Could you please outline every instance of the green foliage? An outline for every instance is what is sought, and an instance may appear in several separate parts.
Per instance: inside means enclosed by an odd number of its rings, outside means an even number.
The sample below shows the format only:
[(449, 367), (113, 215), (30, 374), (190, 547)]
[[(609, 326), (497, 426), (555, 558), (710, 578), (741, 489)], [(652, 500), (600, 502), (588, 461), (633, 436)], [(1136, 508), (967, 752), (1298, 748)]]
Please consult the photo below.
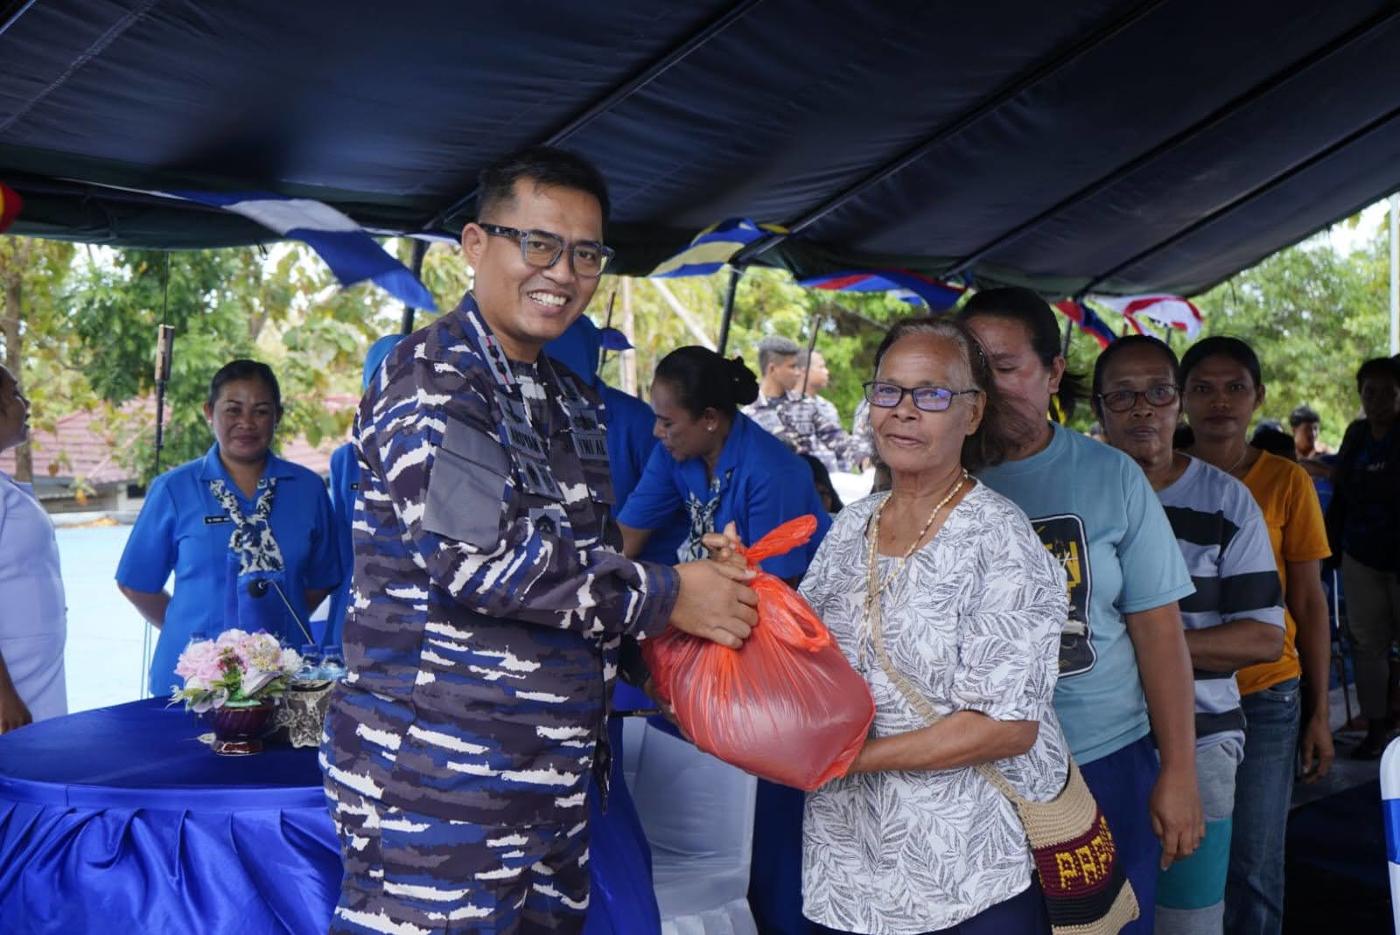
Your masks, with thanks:
[[(861, 395), (861, 384), (870, 378), (876, 348), (890, 322), (918, 311), (902, 301), (882, 295), (835, 295), (799, 287), (785, 271), (758, 268), (749, 270), (740, 281), (727, 351), (728, 356), (740, 355), (757, 372), (757, 343), (766, 336), (783, 335), (807, 347), (813, 321), (819, 322), (816, 348), (826, 359), (832, 380), (825, 394), (848, 421)], [(632, 280), (630, 285), (633, 322), (629, 335), (635, 347), (639, 395), (646, 397), (650, 376), (659, 360), (677, 347), (702, 342), (663, 297), (661, 289), (669, 290), (695, 318), (709, 342), (717, 341), (729, 274), (725, 271), (714, 276), (662, 281)], [(603, 278), (589, 313), (599, 325), (607, 324), (609, 304), (613, 303), (612, 325), (625, 329), (623, 285), (615, 277)], [(604, 379), (614, 386), (623, 385), (619, 356), (610, 354), (603, 371)]]
[(1335, 448), (1346, 426), (1357, 414), (1359, 406), (1353, 374), (1363, 359), (1388, 355), (1388, 236), (1382, 226), (1363, 246), (1344, 256), (1320, 238), (1276, 254), (1196, 300), (1206, 320), (1205, 333), (1231, 335), (1247, 340), (1259, 355), (1268, 393), (1259, 418), (1278, 420), (1286, 426), (1289, 412), (1301, 403), (1311, 405), (1322, 417), (1322, 437)]

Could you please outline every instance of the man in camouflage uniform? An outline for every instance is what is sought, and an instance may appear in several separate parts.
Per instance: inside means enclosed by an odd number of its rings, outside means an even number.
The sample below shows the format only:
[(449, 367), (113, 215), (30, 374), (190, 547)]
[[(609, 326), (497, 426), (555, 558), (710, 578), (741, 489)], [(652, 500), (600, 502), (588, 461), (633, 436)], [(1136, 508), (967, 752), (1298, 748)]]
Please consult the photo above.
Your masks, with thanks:
[(794, 341), (776, 336), (763, 339), (759, 344), (760, 392), (757, 399), (741, 411), (797, 453), (817, 457), (830, 472), (851, 470), (858, 462), (859, 446), (843, 429), (833, 405), (823, 399), (804, 395), (802, 389), (804, 352)]
[(607, 789), (606, 706), (623, 637), (642, 639), (671, 625), (738, 647), (753, 621), (755, 597), (735, 571), (707, 561), (673, 567), (629, 561), (619, 554), (600, 399), (583, 381), (538, 353), (585, 309), (611, 252), (601, 244), (608, 195), (594, 167), (558, 149), (538, 148), (509, 157), (482, 173), (479, 220), (465, 226), (462, 249), (476, 274), (474, 288), (457, 309), (403, 340), (385, 360), (359, 406), (354, 433), (363, 479), (354, 516), (355, 567), (344, 641), (349, 674), (334, 694), (321, 753), (327, 792), (347, 869), (332, 932), (577, 932), (588, 902), (586, 787), (590, 773)]

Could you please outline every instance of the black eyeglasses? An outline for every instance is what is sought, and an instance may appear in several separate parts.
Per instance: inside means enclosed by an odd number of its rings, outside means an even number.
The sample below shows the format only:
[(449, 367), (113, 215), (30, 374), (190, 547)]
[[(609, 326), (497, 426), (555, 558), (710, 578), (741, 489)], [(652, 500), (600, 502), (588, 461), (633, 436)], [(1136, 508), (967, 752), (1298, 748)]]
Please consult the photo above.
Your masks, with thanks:
[(614, 249), (595, 241), (578, 241), (570, 243), (555, 233), (539, 230), (523, 230), (492, 224), (478, 223), (489, 235), (518, 240), (523, 261), (533, 267), (544, 269), (552, 268), (558, 261), (567, 246), (570, 251), (571, 263), (575, 275), (586, 278), (595, 278), (602, 274), (615, 253)]
[(909, 395), (919, 410), (930, 412), (946, 411), (956, 396), (981, 393), (977, 388), (955, 391), (944, 387), (926, 386), (907, 388), (895, 384), (879, 381), (870, 381), (863, 384), (866, 399), (873, 406), (890, 409), (896, 408), (902, 401), (905, 395)]
[(1163, 407), (1169, 405), (1179, 397), (1178, 388), (1171, 384), (1157, 384), (1143, 391), (1127, 390), (1118, 390), (1098, 396), (1105, 409), (1114, 412), (1125, 412), (1131, 410), (1136, 404), (1138, 397), (1143, 397), (1152, 407)]

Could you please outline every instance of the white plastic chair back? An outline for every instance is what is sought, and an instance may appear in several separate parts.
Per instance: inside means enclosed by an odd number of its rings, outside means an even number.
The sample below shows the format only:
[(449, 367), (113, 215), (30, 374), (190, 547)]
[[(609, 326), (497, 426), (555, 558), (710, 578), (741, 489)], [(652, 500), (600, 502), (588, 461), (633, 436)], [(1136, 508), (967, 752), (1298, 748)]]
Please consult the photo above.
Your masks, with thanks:
[(624, 772), (652, 849), (654, 883), (661, 914), (663, 935), (758, 935), (747, 900), (756, 790), (755, 778), (634, 717), (624, 723)]
[(1384, 816), (1387, 855), (1394, 924), (1394, 930), (1400, 933), (1400, 737), (1387, 746), (1381, 761), (1380, 777)]

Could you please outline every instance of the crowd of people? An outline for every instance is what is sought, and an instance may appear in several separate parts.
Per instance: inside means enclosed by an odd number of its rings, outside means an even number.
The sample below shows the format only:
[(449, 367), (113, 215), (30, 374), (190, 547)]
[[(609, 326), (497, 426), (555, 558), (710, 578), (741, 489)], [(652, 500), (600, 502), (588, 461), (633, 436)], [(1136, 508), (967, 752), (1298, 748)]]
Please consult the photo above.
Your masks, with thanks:
[[(1257, 356), (1243, 340), (1209, 336), (1178, 354), (1150, 336), (1123, 337), (1099, 355), (1091, 380), (1067, 371), (1055, 314), (1039, 294), (1014, 287), (977, 291), (954, 315), (898, 322), (881, 343), (851, 432), (820, 393), (829, 378), (820, 353), (776, 336), (758, 344), (757, 371), (700, 346), (676, 348), (657, 364), (646, 403), (606, 385), (599, 375), (600, 330), (583, 314), (613, 253), (604, 243), (609, 194), (595, 167), (561, 150), (538, 148), (508, 156), (482, 173), (478, 216), (461, 234), (475, 284), (456, 309), (416, 332), (372, 345), (351, 441), (333, 456), (331, 484), (272, 453), (282, 406), (277, 378), (265, 364), (236, 359), (214, 374), (204, 409), (214, 440), (206, 455), (155, 478), (115, 574), (121, 591), (158, 632), (149, 690), (168, 694), (181, 648), (233, 626), (343, 651), (348, 673), (333, 693), (320, 759), (346, 871), (332, 932), (608, 932), (605, 878), (637, 864), (589, 847), (590, 827), (615, 823), (639, 853), (648, 847), (621, 772), (619, 711), (652, 709), (639, 646), (668, 627), (738, 650), (758, 620), (739, 549), (792, 518), (818, 518), (811, 544), (762, 563), (804, 595), (875, 698), (875, 725), (847, 774), (810, 793), (760, 782), (749, 900), (761, 932), (957, 933), (1049, 932), (1046, 902), (1015, 801), (1054, 801), (1077, 769), (1105, 818), (1141, 915), (1123, 931), (1277, 933), (1282, 930), (1284, 834), (1297, 763), (1306, 782), (1326, 774), (1334, 756), (1328, 706), (1331, 630), (1323, 580), (1340, 566), (1367, 734), (1357, 754), (1376, 757), (1394, 729), (1390, 649), (1400, 637), (1400, 363), (1368, 360), (1355, 375), (1362, 412), (1334, 454), (1319, 442), (1317, 413), (1301, 405), (1276, 437), (1247, 433), (1268, 392)], [(63, 712), (63, 593), (52, 526), (29, 492), (0, 475), (0, 602), (35, 608), (34, 628), (0, 631), (0, 733)], [(0, 367), (0, 450), (24, 439), (28, 406), (12, 374)], [(843, 506), (829, 475), (876, 464), (882, 479), (873, 495)], [(1102, 430), (1097, 441), (1049, 418), (1087, 400)], [(328, 625), (313, 635), (312, 611), (330, 596)]]

